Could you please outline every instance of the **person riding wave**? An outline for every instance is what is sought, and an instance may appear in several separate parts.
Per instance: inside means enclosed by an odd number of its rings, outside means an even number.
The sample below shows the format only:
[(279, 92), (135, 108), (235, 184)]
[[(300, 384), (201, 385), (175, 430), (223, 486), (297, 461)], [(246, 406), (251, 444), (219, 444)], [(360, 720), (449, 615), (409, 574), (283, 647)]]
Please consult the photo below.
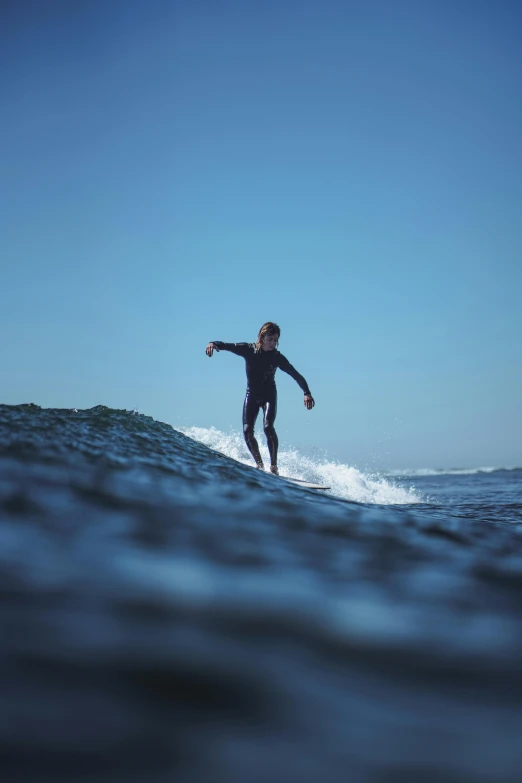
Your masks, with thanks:
[(277, 349), (281, 332), (279, 326), (272, 322), (267, 322), (261, 327), (256, 343), (227, 343), (220, 341), (210, 341), (205, 350), (207, 356), (212, 357), (214, 351), (226, 350), (244, 358), (246, 363), (247, 387), (243, 410), (243, 431), (246, 444), (259, 469), (265, 469), (259, 450), (259, 446), (254, 434), (255, 425), (259, 411), (262, 407), (264, 416), (263, 422), (271, 464), (270, 471), (278, 476), (277, 456), (278, 450), (278, 439), (274, 426), (277, 410), (277, 390), (275, 382), (275, 372), (279, 368), (293, 378), (304, 392), (304, 405), (309, 411), (316, 405), (305, 379)]

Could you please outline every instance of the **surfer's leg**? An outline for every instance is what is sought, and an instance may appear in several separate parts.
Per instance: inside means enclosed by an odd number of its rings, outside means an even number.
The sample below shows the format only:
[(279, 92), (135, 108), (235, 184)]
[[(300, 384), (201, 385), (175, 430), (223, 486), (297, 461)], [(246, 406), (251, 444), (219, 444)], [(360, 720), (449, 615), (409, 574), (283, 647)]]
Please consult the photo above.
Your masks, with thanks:
[(277, 410), (277, 396), (272, 399), (267, 401), (264, 405), (264, 430), (266, 437), (271, 463), (271, 472), (278, 475), (277, 461), (278, 447), (278, 438), (274, 426)]
[(243, 410), (243, 431), (246, 444), (255, 461), (257, 468), (264, 469), (263, 462), (259, 450), (259, 446), (254, 434), (254, 429), (260, 406), (258, 402), (247, 393), (244, 403)]

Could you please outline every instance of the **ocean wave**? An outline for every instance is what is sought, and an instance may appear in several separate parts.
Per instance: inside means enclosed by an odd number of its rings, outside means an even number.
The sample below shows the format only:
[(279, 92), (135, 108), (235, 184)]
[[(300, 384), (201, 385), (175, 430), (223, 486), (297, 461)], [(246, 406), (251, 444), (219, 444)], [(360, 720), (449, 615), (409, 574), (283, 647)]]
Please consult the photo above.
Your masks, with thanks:
[(385, 472), (385, 475), (396, 478), (403, 477), (423, 477), (449, 475), (457, 475), (455, 476), (465, 475), (486, 474), (504, 472), (513, 472), (522, 471), (522, 467), (477, 467), (475, 468), (419, 468), (413, 469), (409, 468), (389, 470)]
[[(281, 475), (316, 483), (324, 484), (331, 488), (327, 491), (333, 496), (360, 503), (386, 505), (415, 504), (425, 502), (413, 488), (401, 486), (377, 473), (364, 473), (355, 467), (335, 461), (315, 459), (302, 454), (296, 449), (287, 449), (282, 448), (279, 452), (278, 462)], [(246, 465), (252, 466), (252, 458), (248, 451), (242, 435), (236, 431), (223, 432), (213, 427), (207, 428), (193, 426), (176, 428), (180, 432), (222, 454)], [(260, 440), (260, 449), (265, 464), (270, 462), (267, 448)]]
[[(374, 505), (402, 490), (400, 482), (283, 448), (281, 467), (292, 474), (321, 480), (365, 505), (303, 490), (254, 469), (240, 434), (188, 428), (193, 437), (138, 413), (99, 406), (87, 411), (42, 409), (35, 406), (0, 406), (0, 626), (7, 628), (0, 658), (0, 749), (9, 781), (160, 783), (173, 780), (238, 783), (283, 779), (308, 783), (350, 780), (491, 781), (509, 783), (519, 779), (521, 766), (520, 609), (522, 567), (519, 527), (486, 522), (499, 507), (497, 492), (463, 498), (458, 516), (449, 501), (418, 506)], [(503, 503), (513, 520), (520, 510), (518, 485)]]

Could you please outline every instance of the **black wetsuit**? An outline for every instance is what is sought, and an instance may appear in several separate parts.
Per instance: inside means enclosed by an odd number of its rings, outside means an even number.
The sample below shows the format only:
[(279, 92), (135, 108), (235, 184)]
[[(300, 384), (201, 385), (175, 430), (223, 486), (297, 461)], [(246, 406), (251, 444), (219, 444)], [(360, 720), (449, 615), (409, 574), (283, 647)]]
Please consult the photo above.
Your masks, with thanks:
[(304, 393), (310, 395), (310, 391), (307, 382), (278, 350), (266, 351), (257, 348), (256, 343), (227, 343), (219, 341), (212, 341), (217, 350), (226, 350), (243, 357), (246, 362), (247, 388), (243, 409), (243, 431), (247, 446), (258, 466), (262, 465), (258, 444), (254, 435), (255, 424), (260, 408), (264, 410), (264, 428), (272, 466), (277, 464), (278, 439), (274, 426), (277, 410), (277, 391), (275, 383), (275, 373), (278, 368), (290, 375), (297, 382)]

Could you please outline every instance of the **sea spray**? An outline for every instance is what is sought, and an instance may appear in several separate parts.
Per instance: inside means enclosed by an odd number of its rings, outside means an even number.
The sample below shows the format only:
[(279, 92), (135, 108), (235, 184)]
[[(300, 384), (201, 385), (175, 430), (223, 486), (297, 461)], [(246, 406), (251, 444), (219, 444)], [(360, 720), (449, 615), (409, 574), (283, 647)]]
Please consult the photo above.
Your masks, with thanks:
[[(328, 493), (333, 496), (360, 503), (388, 505), (420, 503), (424, 501), (412, 487), (404, 487), (388, 477), (386, 478), (375, 473), (365, 473), (355, 467), (335, 461), (306, 456), (294, 448), (280, 448), (278, 462), (281, 475), (330, 486)], [(181, 432), (191, 438), (228, 457), (247, 465), (253, 466), (253, 462), (242, 435), (233, 429), (226, 433), (213, 427), (207, 428), (193, 426), (176, 428)], [(259, 440), (260, 449), (265, 465), (269, 464), (268, 450), (261, 436)]]

